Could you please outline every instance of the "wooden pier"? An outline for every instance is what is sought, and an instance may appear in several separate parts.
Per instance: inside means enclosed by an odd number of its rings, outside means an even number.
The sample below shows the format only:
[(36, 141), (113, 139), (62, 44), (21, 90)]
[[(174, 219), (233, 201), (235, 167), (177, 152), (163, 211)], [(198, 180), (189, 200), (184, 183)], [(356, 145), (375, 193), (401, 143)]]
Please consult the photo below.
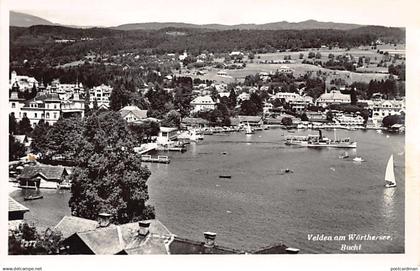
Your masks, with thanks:
[(168, 156), (161, 156), (153, 157), (150, 155), (141, 155), (141, 161), (143, 162), (160, 163), (164, 163), (169, 164), (170, 162), (170, 158), (169, 160)]

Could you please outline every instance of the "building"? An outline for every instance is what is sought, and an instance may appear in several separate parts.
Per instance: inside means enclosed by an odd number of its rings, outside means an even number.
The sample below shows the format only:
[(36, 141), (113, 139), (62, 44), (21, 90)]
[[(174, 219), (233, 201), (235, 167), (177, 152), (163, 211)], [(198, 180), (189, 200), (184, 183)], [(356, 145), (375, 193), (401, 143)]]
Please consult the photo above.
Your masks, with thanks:
[(96, 100), (98, 107), (106, 108), (108, 109), (110, 105), (110, 98), (113, 88), (107, 85), (102, 84), (102, 85), (94, 87), (89, 91), (90, 99), (90, 103), (88, 107), (93, 108), (95, 100)]
[(332, 119), (338, 124), (345, 126), (363, 126), (364, 124), (364, 118), (359, 115), (355, 116), (348, 115), (342, 114), (337, 114), (335, 118)]
[(204, 241), (198, 241), (179, 237), (171, 233), (159, 220), (155, 219), (117, 225), (110, 223), (110, 215), (105, 213), (98, 214), (98, 221), (71, 216), (66, 216), (55, 226), (54, 230), (62, 232), (62, 240), (63, 250), (68, 254), (107, 255), (154, 255), (171, 254), (178, 255), (201, 254), (284, 254), (291, 253), (296, 254), (298, 250), (289, 248), (283, 244), (278, 244), (251, 251), (247, 251), (230, 248), (218, 245), (215, 241), (216, 237), (216, 233), (212, 232), (204, 232)]
[(319, 106), (326, 107), (332, 104), (347, 104), (351, 103), (351, 101), (350, 94), (342, 94), (340, 91), (336, 90), (331, 90), (329, 93), (325, 93), (320, 96), (316, 101), (316, 105)]
[(9, 196), (8, 201), (8, 226), (9, 230), (12, 230), (17, 229), (24, 219), (24, 214), (29, 211), (29, 209)]
[(9, 100), (9, 114), (13, 114), (17, 120), (21, 119), (23, 117), (21, 111), (24, 106), (25, 99), (21, 98), (18, 97), (18, 91), (12, 91)]
[(283, 66), (280, 66), (278, 70), (276, 70), (280, 73), (291, 74), (295, 71), (293, 69), (285, 65), (281, 65)]
[(110, 215), (103, 213), (98, 216), (98, 221), (71, 216), (66, 216), (56, 225), (55, 230), (62, 232), (63, 244), (66, 249), (66, 253), (71, 254), (106, 255), (157, 254), (169, 254), (168, 244), (173, 236), (169, 231), (161, 222), (156, 219), (116, 225), (109, 222)]
[(176, 139), (178, 134), (177, 135), (178, 130), (177, 128), (171, 127), (160, 127), (160, 130), (157, 139), (157, 143), (163, 145), (165, 145)]
[(48, 124), (52, 125), (56, 123), (60, 117), (64, 117), (77, 116), (82, 118), (84, 117), (85, 105), (84, 100), (80, 98), (79, 93), (75, 91), (70, 99), (62, 100), (57, 93), (49, 93), (46, 91), (42, 91), (37, 93), (36, 97), (30, 100), (25, 100), (18, 97), (18, 92), (12, 91), (9, 101), (9, 112), (13, 114), (17, 121), (21, 121), (25, 116), (29, 119), (31, 126), (35, 127), (39, 122), (40, 120), (44, 120)]
[(70, 178), (70, 175), (65, 167), (61, 166), (39, 165), (34, 166), (27, 166), (23, 168), (21, 173), (18, 177), (19, 187), (24, 188), (36, 189), (43, 188), (50, 188), (55, 189), (63, 182), (69, 182)]
[(282, 100), (289, 104), (291, 109), (298, 113), (303, 113), (310, 104), (313, 104), (313, 98), (309, 96), (301, 96), (301, 95), (297, 93), (285, 92), (279, 92), (269, 98), (271, 99), (269, 100), (273, 100), (277, 99)]
[(123, 119), (124, 119), (129, 123), (137, 122), (140, 121), (145, 120), (147, 117), (147, 110), (142, 110), (140, 109), (136, 106), (126, 106), (119, 110), (119, 111)]
[(374, 123), (380, 123), (384, 117), (391, 115), (398, 115), (405, 114), (406, 110), (405, 105), (405, 100), (376, 100), (378, 101), (374, 101), (374, 103), (372, 107), (372, 119)]
[(237, 97), (237, 102), (241, 102), (247, 100), (251, 99), (250, 98), (250, 94), (245, 92), (240, 93)]
[[(243, 125), (247, 125), (248, 124), (251, 126), (262, 126), (263, 124), (263, 120), (261, 116), (249, 116), (239, 115), (238, 117), (233, 119), (233, 122), (236, 123)], [(235, 120), (236, 119), (238, 120)]]
[(34, 128), (42, 118), (47, 123), (51, 125), (55, 124), (60, 117), (61, 109), (61, 101), (59, 98), (58, 94), (46, 94), (39, 92), (35, 98), (24, 102), (24, 105), (16, 117), (16, 119), (20, 121), (23, 117), (27, 117)]
[(192, 112), (198, 112), (203, 111), (214, 110), (216, 105), (216, 101), (215, 103), (212, 98), (208, 95), (204, 96), (200, 96), (195, 98), (190, 104), (193, 109), (192, 108)]
[(35, 86), (37, 89), (38, 87), (38, 81), (33, 77), (21, 75), (17, 75), (16, 71), (12, 71), (11, 74), (11, 78), (9, 84), (9, 89), (13, 89), (12, 88), (15, 83), (19, 86), (20, 91), (30, 90), (31, 89)]

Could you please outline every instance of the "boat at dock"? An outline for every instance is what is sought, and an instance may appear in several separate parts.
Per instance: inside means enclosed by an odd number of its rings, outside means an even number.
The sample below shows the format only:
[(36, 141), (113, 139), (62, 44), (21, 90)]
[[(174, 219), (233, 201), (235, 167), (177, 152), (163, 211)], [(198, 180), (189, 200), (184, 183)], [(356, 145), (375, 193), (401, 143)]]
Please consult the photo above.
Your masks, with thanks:
[(162, 163), (169, 164), (170, 162), (170, 160), (168, 156), (161, 156), (153, 157), (150, 155), (142, 155), (141, 157), (141, 161), (144, 162), (158, 163)]
[(387, 188), (391, 188), (396, 187), (396, 184), (394, 170), (393, 155), (391, 155), (388, 161), (385, 174), (385, 187)]
[(24, 199), (26, 201), (41, 199), (44, 197), (41, 195), (34, 195), (36, 196), (32, 195), (28, 195), (30, 196), (25, 196)]
[(60, 189), (71, 189), (71, 183), (67, 182), (63, 182), (59, 184), (57, 184), (57, 188)]

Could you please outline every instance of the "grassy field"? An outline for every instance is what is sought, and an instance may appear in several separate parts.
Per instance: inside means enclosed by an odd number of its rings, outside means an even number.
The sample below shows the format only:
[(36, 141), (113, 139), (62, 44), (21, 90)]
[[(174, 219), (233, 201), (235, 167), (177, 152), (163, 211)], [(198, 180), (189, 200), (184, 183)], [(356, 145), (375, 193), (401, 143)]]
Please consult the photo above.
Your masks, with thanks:
[[(188, 73), (183, 72), (183, 75), (187, 75), (196, 78), (212, 80), (219, 82), (228, 83), (238, 81), (243, 81), (247, 75), (253, 75), (260, 72), (274, 72), (282, 66), (286, 66), (294, 70), (294, 75), (297, 76), (305, 74), (308, 72), (314, 72), (321, 71), (328, 82), (337, 78), (343, 78), (349, 85), (353, 82), (368, 82), (372, 80), (380, 80), (385, 79), (389, 76), (387, 67), (377, 67), (377, 65), (385, 56), (377, 52), (377, 49), (384, 51), (388, 51), (390, 54), (397, 53), (405, 56), (405, 52), (404, 45), (397, 45), (396, 47), (392, 45), (379, 45), (376, 50), (369, 47), (364, 47), (354, 48), (348, 51), (344, 49), (334, 48), (330, 51), (328, 48), (316, 49), (309, 49), (304, 51), (292, 52), (282, 52), (262, 54), (256, 55), (252, 64), (245, 58), (248, 63), (244, 69), (234, 70), (225, 70), (228, 76), (218, 76), (217, 73), (221, 69), (208, 68), (204, 71), (206, 75), (195, 75), (196, 70), (192, 70)], [(304, 53), (304, 59), (306, 59), (310, 51), (321, 53), (321, 61), (326, 62), (329, 54), (333, 54), (334, 56), (348, 54), (353, 56), (356, 60), (360, 57), (368, 57), (371, 59), (370, 64), (363, 67), (357, 68), (357, 72), (341, 71), (327, 69), (313, 65), (306, 64), (302, 64), (303, 59), (299, 59), (299, 54)], [(285, 55), (290, 55), (293, 63), (289, 64), (264, 64), (260, 62), (270, 61), (283, 60)], [(397, 60), (394, 64), (400, 64), (404, 60)], [(387, 65), (392, 64), (388, 61)]]
[[(268, 72), (275, 71), (286, 64), (267, 64), (249, 63), (244, 69), (236, 70), (225, 70), (228, 76), (228, 77), (217, 76), (218, 69), (208, 69), (204, 71), (206, 74), (198, 76), (199, 75), (193, 75), (196, 71), (192, 70), (190, 74), (184, 73), (182, 74), (195, 78), (199, 78), (203, 80), (213, 80), (220, 83), (228, 83), (237, 81), (239, 82), (244, 80), (247, 75), (253, 75), (260, 72)], [(343, 78), (349, 85), (353, 82), (364, 82), (368, 83), (369, 81), (375, 79), (377, 80), (386, 79), (390, 74), (374, 73), (360, 73), (345, 71), (337, 71), (311, 65), (307, 64), (287, 64), (287, 66), (294, 70), (294, 75), (297, 76), (306, 74), (308, 72), (317, 72), (319, 70), (325, 74), (327, 81), (338, 78)]]

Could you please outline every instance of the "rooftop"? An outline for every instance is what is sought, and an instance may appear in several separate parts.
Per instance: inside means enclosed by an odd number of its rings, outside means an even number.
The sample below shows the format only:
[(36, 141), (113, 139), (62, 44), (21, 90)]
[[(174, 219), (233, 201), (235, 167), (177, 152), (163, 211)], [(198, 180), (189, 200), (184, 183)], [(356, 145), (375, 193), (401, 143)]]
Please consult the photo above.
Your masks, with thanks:
[(9, 196), (9, 212), (28, 212), (29, 210), (29, 209)]
[(68, 173), (65, 167), (61, 166), (39, 165), (35, 165), (37, 166), (28, 166), (24, 167), (20, 176), (18, 177), (21, 179), (31, 179), (37, 176), (38, 174), (43, 176), (45, 179), (49, 179), (56, 180), (61, 178), (63, 174), (68, 174)]

